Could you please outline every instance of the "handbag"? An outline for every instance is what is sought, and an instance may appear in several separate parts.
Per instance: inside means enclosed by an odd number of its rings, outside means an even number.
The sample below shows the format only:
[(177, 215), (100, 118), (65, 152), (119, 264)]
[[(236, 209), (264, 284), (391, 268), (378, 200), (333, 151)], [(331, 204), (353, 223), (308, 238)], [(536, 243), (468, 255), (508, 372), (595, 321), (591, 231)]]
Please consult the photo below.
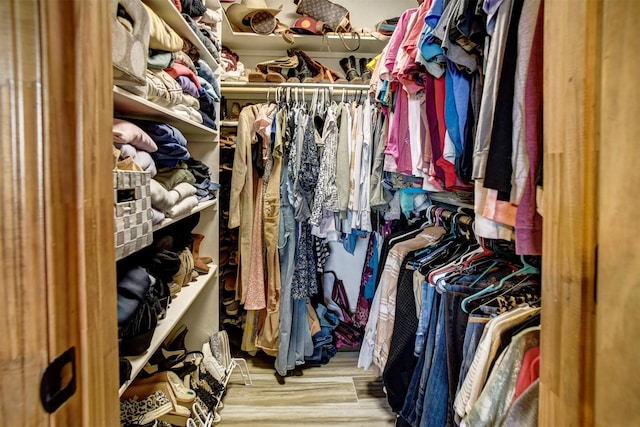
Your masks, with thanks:
[(333, 32), (349, 32), (352, 30), (349, 18), (349, 11), (344, 7), (327, 0), (293, 0), (297, 7), (296, 13), (303, 15), (311, 16), (318, 21), (323, 21)]
[[(297, 7), (296, 13), (312, 17), (317, 21), (322, 21), (325, 27), (338, 34), (345, 48), (350, 51), (355, 51), (359, 49), (360, 45), (360, 37), (359, 33), (353, 31), (350, 21), (349, 12), (344, 6), (334, 3), (328, 0), (293, 0)], [(344, 33), (351, 33), (352, 37), (358, 40), (355, 48), (348, 46), (344, 38)]]

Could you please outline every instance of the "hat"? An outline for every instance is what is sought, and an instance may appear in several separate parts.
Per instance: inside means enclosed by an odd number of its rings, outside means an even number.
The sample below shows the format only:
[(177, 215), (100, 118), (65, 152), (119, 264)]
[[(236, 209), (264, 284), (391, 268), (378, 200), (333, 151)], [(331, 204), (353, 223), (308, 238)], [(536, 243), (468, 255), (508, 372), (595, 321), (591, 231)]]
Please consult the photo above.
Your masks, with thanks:
[(232, 4), (227, 8), (226, 13), (229, 21), (232, 26), (239, 31), (246, 32), (255, 32), (261, 34), (270, 34), (276, 28), (277, 22), (275, 16), (282, 10), (282, 5), (278, 8), (271, 8), (267, 5), (266, 0), (241, 0), (241, 2)]
[(323, 33), (323, 29), (326, 24), (324, 22), (315, 20), (315, 19), (308, 16), (303, 16), (305, 17), (298, 18), (290, 29), (294, 32), (298, 34), (315, 35)]

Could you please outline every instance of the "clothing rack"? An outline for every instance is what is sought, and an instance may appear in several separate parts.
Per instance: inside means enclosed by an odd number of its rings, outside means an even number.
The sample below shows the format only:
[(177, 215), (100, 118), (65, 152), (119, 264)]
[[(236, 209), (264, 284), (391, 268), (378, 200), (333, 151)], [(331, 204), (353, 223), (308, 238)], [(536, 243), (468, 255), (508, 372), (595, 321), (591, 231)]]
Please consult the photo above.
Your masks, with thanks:
[(300, 89), (306, 94), (310, 94), (319, 89), (328, 89), (333, 92), (331, 96), (340, 96), (344, 90), (345, 92), (360, 91), (368, 91), (370, 86), (362, 84), (341, 84), (319, 83), (264, 83), (222, 82), (221, 87), (224, 92), (225, 96), (233, 95), (252, 94), (265, 95), (269, 92), (274, 92), (279, 88), (295, 88)]

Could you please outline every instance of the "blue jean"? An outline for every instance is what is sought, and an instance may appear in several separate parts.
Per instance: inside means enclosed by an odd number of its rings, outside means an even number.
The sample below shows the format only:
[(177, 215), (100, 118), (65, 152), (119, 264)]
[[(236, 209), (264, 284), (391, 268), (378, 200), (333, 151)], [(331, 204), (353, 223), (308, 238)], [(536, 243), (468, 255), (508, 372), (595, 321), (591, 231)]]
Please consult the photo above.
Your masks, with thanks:
[(448, 384), (448, 377), (446, 351), (445, 310), (445, 301), (442, 297), (439, 306), (433, 357), (430, 368), (424, 396), (423, 409), (420, 424), (421, 427), (441, 427), (446, 424), (447, 416)]
[(473, 288), (466, 286), (450, 285), (446, 285), (443, 296), (445, 304), (444, 312), (445, 314), (445, 337), (448, 378), (448, 406), (447, 421), (446, 425), (450, 427), (454, 426), (454, 416), (453, 403), (455, 399), (456, 389), (459, 378), (463, 355), (465, 351), (464, 342), (465, 333), (467, 325), (468, 314), (461, 309), (461, 303), (464, 298), (479, 291), (479, 288)]
[[(440, 302), (440, 294), (434, 292), (431, 302), (431, 306), (426, 308), (429, 313), (426, 322), (427, 327), (425, 337), (425, 345), (420, 357), (421, 362), (419, 361), (415, 368), (414, 375), (419, 375), (419, 379), (416, 384), (411, 382), (415, 387), (409, 390), (405, 399), (405, 403), (401, 413), (402, 418), (410, 424), (414, 426), (419, 425), (422, 416), (427, 385), (433, 359), (436, 341), (437, 321)], [(419, 374), (415, 372), (419, 370)]]
[[(279, 375), (285, 376), (287, 374), (289, 346), (291, 338), (293, 310), (293, 301), (291, 298), (291, 289), (293, 273), (294, 269), (295, 251), (297, 239), (296, 232), (297, 230), (294, 218), (293, 208), (290, 204), (287, 196), (286, 181), (284, 178), (281, 187), (280, 222), (278, 232), (278, 247), (281, 279), (280, 300), (279, 339), (278, 355), (277, 355), (274, 366)], [(282, 176), (285, 177), (288, 175), (286, 165), (284, 165)]]
[(430, 286), (428, 282), (424, 281), (422, 284), (422, 302), (420, 315), (417, 332), (416, 333), (416, 339), (414, 353), (416, 356), (420, 356), (425, 346), (425, 335), (429, 327), (432, 311), (433, 302), (435, 297), (436, 291), (434, 286)]
[(292, 370), (296, 367), (305, 363), (305, 357), (312, 356), (314, 349), (313, 341), (311, 337), (308, 319), (306, 298), (293, 300), (293, 310), (291, 336), (287, 361), (287, 369)]

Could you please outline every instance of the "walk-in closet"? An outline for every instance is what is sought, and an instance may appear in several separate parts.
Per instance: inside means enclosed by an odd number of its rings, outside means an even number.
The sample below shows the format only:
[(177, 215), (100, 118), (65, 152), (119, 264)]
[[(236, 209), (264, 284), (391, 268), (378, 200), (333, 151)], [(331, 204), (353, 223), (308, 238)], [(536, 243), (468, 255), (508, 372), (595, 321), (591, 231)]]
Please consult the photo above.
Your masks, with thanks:
[(640, 3), (630, 0), (367, 0), (8, 0), (0, 5), (2, 28), (2, 223), (1, 266), (5, 273), (3, 323), (9, 326), (0, 353), (0, 420), (7, 425), (42, 426), (412, 426), (640, 426), (640, 378), (636, 364), (640, 331), (639, 245), (637, 143), (640, 88), (635, 30), (640, 16)]

